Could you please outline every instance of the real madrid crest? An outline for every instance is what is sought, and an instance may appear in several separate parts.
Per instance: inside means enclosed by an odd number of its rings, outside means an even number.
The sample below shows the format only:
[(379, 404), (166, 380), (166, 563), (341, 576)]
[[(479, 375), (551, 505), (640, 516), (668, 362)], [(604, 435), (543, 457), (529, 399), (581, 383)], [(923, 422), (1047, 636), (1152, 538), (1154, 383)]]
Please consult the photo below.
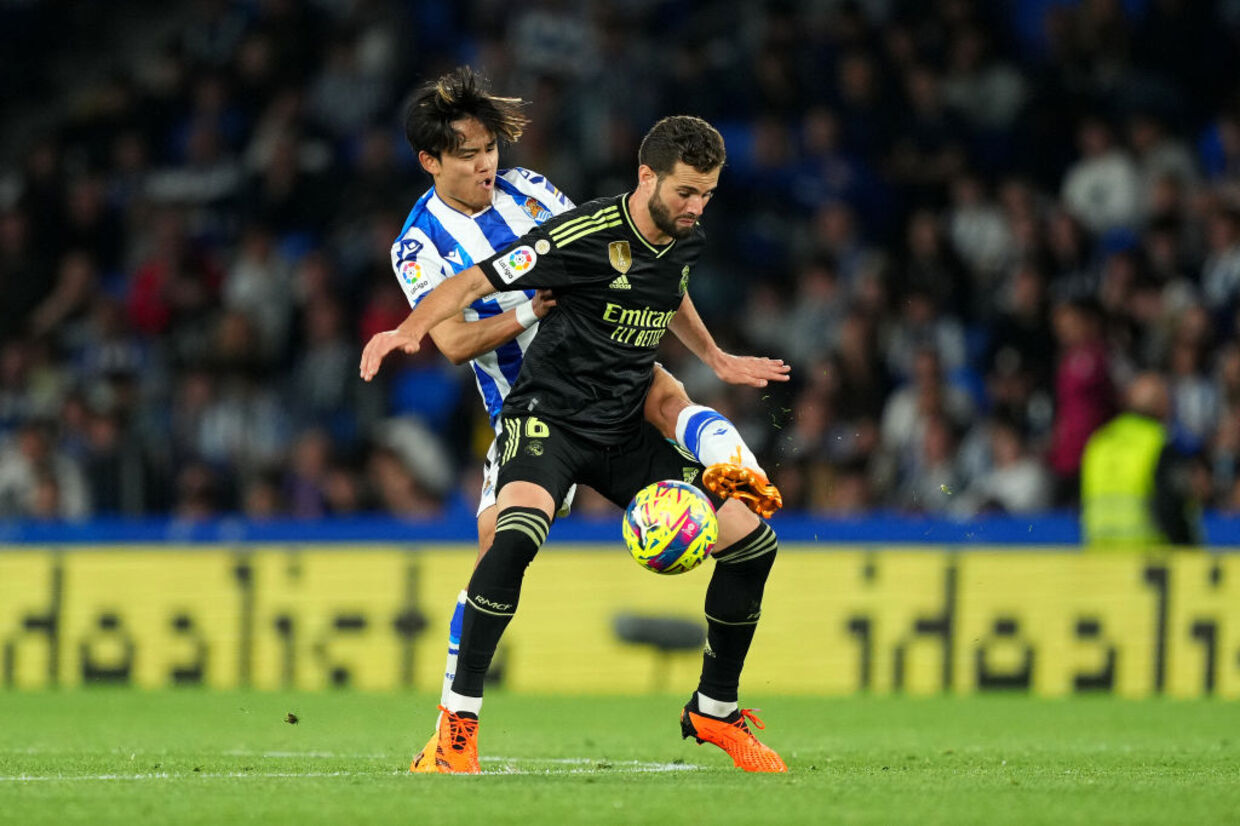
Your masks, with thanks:
[(690, 268), (687, 264), (682, 270), (678, 291), (679, 295), (684, 295), (686, 293), (689, 280)]
[(608, 245), (609, 260), (612, 267), (623, 276), (630, 269), (632, 262), (630, 245), (627, 240), (613, 241)]

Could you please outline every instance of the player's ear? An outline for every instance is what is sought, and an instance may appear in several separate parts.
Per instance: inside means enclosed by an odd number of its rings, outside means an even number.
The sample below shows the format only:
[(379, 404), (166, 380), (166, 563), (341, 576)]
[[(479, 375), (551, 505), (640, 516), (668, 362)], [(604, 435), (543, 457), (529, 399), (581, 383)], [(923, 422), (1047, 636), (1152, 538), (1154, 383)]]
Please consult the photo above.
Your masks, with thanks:
[(645, 164), (641, 164), (638, 169), (639, 189), (648, 194), (653, 192), (657, 184), (657, 173), (649, 166)]
[(418, 159), (421, 166), (425, 171), (433, 177), (439, 174), (442, 168), (440, 160), (424, 150), (418, 152)]

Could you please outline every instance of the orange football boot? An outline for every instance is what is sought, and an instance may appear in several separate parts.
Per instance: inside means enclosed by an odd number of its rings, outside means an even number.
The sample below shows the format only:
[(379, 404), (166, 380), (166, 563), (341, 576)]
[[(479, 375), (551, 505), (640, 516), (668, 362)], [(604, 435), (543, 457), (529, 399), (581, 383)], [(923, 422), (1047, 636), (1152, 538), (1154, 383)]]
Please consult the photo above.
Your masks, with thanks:
[(415, 755), (409, 769), (410, 773), (421, 773), (438, 772), (435, 758), (439, 736), (438, 728), (431, 736), (426, 745)]
[(410, 768), (411, 772), (480, 774), (476, 742), (478, 725), (478, 719), (455, 714), (440, 706), (441, 715), (436, 736), (414, 760)]
[(683, 710), (681, 716), (682, 738), (694, 737), (699, 744), (709, 742), (720, 747), (733, 759), (735, 766), (749, 772), (779, 773), (788, 771), (788, 767), (776, 752), (759, 741), (749, 728), (745, 720), (751, 720), (757, 728), (764, 730), (764, 726), (751, 709), (740, 709), (723, 719), (705, 715), (694, 708), (696, 701), (692, 700)]
[(761, 471), (744, 467), (737, 463), (727, 462), (713, 464), (705, 469), (702, 479), (703, 483), (710, 491), (723, 498), (736, 498), (761, 517), (769, 519), (782, 505), (782, 496), (779, 491)]

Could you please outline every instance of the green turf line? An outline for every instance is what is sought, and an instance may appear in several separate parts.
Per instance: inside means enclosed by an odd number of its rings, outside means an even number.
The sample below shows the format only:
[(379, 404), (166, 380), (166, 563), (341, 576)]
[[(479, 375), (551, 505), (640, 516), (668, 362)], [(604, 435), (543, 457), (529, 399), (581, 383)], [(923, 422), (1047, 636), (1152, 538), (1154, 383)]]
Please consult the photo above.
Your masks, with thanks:
[(0, 824), (196, 824), (485, 823), (784, 824), (817, 823), (880, 824), (1187, 824), (1240, 823), (1240, 704), (1200, 701), (1038, 700), (1015, 696), (919, 699), (760, 698), (766, 740), (788, 760), (791, 774), (761, 776), (739, 773), (720, 750), (680, 739), (677, 716), (683, 697), (555, 698), (495, 694), (486, 701), (479, 738), (484, 775), (477, 777), (409, 776), (407, 762), (428, 735), (435, 715), (433, 698), (417, 695), (101, 691), (0, 694)]

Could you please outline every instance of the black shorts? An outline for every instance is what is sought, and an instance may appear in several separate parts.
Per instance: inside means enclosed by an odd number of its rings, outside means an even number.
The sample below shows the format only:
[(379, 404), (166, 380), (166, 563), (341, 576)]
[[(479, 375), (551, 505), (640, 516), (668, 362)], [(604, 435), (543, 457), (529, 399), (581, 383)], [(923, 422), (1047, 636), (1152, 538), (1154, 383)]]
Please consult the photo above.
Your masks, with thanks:
[(572, 431), (533, 416), (505, 417), (501, 419), (502, 428), (498, 441), (498, 490), (510, 482), (531, 482), (547, 490), (556, 502), (561, 502), (572, 483), (587, 484), (621, 508), (625, 508), (637, 492), (650, 483), (667, 479), (690, 483), (703, 490), (717, 509), (723, 500), (701, 486), (703, 467), (693, 456), (665, 438), (648, 422), (644, 421), (631, 440), (615, 446), (597, 445)]

